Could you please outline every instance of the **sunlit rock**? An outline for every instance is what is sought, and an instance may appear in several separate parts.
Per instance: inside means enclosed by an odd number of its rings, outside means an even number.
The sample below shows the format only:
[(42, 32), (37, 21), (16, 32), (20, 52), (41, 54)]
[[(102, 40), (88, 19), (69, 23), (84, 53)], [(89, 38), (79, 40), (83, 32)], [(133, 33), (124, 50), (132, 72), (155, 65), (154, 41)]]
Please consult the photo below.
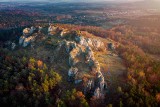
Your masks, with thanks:
[(71, 82), (69, 81), (74, 81), (76, 76), (78, 72), (78, 68), (74, 67), (71, 67), (68, 72), (68, 81)]
[(35, 40), (35, 37), (31, 36), (29, 37), (24, 39), (23, 46), (24, 47), (28, 46), (29, 44)]
[(61, 38), (62, 37), (66, 36), (69, 32), (67, 29), (63, 29), (60, 34)]
[(50, 25), (48, 29), (48, 35), (52, 35), (57, 31), (58, 27), (51, 25)]
[(98, 99), (101, 97), (101, 92), (99, 87), (95, 89), (94, 93), (94, 97)]

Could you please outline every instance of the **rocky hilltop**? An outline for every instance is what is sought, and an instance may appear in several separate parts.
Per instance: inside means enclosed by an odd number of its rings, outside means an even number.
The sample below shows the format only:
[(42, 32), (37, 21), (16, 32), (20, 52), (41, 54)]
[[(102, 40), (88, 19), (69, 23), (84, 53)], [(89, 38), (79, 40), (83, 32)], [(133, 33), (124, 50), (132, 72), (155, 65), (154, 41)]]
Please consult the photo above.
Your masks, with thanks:
[[(105, 65), (104, 67), (103, 64), (99, 63), (99, 60), (97, 56), (100, 54), (106, 54), (109, 48), (114, 49), (112, 42), (108, 42), (108, 41), (101, 38), (95, 37), (93, 35), (83, 31), (69, 30), (65, 28), (52, 24), (47, 28), (47, 29), (46, 34), (42, 33), (43, 29), (46, 29), (41, 27), (35, 28), (37, 27), (26, 28), (23, 30), (23, 34), (19, 39), (19, 47), (22, 47), (28, 49), (31, 47), (32, 53), (36, 56), (34, 57), (38, 57), (42, 60), (45, 61), (49, 64), (51, 69), (55, 69), (59, 68), (52, 65), (59, 65), (63, 69), (58, 72), (64, 75), (65, 81), (72, 85), (74, 88), (80, 87), (79, 89), (85, 94), (89, 93), (96, 98), (103, 98), (104, 94), (107, 90), (107, 82), (106, 82), (102, 71), (101, 70), (102, 67), (104, 72)], [(87, 35), (92, 35), (90, 36), (85, 36)]]

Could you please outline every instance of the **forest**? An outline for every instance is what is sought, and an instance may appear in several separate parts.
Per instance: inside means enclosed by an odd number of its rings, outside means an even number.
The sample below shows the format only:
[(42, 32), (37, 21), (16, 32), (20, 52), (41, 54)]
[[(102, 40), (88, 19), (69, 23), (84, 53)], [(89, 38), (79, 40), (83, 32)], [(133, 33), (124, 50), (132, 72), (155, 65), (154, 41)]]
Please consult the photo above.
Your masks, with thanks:
[[(130, 8), (129, 4), (94, 4), (90, 5), (87, 3), (70, 3), (56, 3), (51, 4), (47, 3), (43, 5), (39, 4), (38, 5), (18, 3), (19, 4), (12, 4), (0, 3), (0, 103), (2, 106), (25, 107), (103, 107), (160, 107), (160, 28), (159, 11), (145, 6), (141, 8), (142, 3), (138, 5), (133, 3)], [(89, 79), (92, 75), (85, 73), (82, 79), (83, 82), (79, 85), (67, 81), (67, 73), (68, 68), (66, 60), (69, 56), (66, 51), (61, 51), (55, 57), (54, 54), (59, 44), (64, 42), (73, 40), (74, 36), (78, 36), (82, 34), (89, 38), (93, 37), (95, 41), (100, 40), (104, 41), (105, 48), (103, 47), (99, 50), (94, 50), (95, 56), (100, 62), (101, 68), (103, 72), (107, 88), (106, 92), (103, 97), (97, 98), (91, 92), (85, 93), (83, 89)], [(112, 65), (103, 65), (110, 58), (119, 58), (126, 69), (118, 78), (122, 77), (123, 81), (119, 81), (120, 84), (113, 88), (109, 75), (109, 66), (116, 65), (118, 60), (113, 61)], [(30, 36), (38, 35), (38, 38), (33, 45), (30, 44), (25, 48), (19, 45), (18, 41), (21, 36), (24, 36), (23, 29), (32, 26), (36, 28), (35, 32)], [(50, 36), (48, 29), (51, 25), (58, 26), (58, 33), (54, 35)], [(64, 29), (67, 35), (61, 43), (62, 37), (58, 37)], [(109, 49), (107, 44), (108, 42), (115, 45), (114, 49)], [(11, 51), (10, 44), (12, 42), (16, 44), (16, 48)], [(72, 41), (72, 47), (75, 43), (77, 47), (77, 43)], [(53, 57), (58, 61), (51, 61)], [(81, 68), (85, 68), (85, 63)], [(6, 5), (6, 9), (2, 7)], [(38, 29), (42, 27), (42, 31)], [(9, 8), (10, 5), (13, 8)]]

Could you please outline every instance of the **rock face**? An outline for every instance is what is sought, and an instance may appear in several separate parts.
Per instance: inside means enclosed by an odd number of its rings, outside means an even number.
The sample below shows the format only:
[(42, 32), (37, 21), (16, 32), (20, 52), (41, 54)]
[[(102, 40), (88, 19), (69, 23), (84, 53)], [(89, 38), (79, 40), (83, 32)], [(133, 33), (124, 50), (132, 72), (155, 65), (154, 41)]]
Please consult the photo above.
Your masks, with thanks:
[(24, 39), (23, 46), (24, 47), (28, 46), (29, 44), (35, 40), (35, 37), (31, 36), (29, 37)]
[(48, 35), (54, 35), (54, 34), (58, 29), (58, 27), (51, 25), (50, 25), (48, 29)]
[(25, 28), (23, 31), (23, 35), (26, 36), (30, 35), (31, 34), (35, 31), (36, 28), (32, 26), (31, 28)]
[(32, 29), (28, 28), (25, 28), (23, 31), (23, 35), (29, 35), (30, 34), (30, 30)]
[(99, 40), (91, 38), (85, 38), (82, 36), (76, 36), (75, 38), (76, 42), (77, 42), (81, 45), (86, 46), (84, 47), (90, 46), (91, 47), (95, 50), (99, 50), (103, 48), (104, 50), (105, 48), (105, 46), (103, 42)]
[(78, 72), (78, 69), (75, 67), (71, 67), (68, 72), (68, 80), (69, 82), (74, 81)]
[(38, 29), (39, 34), (42, 30), (44, 28), (40, 26), (39, 26)]
[(92, 47), (87, 46), (86, 49), (86, 61), (88, 62), (89, 66), (93, 66), (94, 64), (94, 60), (95, 60), (93, 52), (91, 48)]
[(95, 50), (102, 49), (100, 48), (106, 49), (102, 47), (105, 47), (104, 43), (102, 41), (94, 39), (90, 40), (92, 41), (92, 48), (93, 46)]
[(31, 34), (35, 31), (36, 28), (34, 27), (30, 27), (32, 28), (25, 28), (23, 31), (23, 37), (22, 35), (19, 39), (19, 45), (25, 47), (27, 47), (31, 42), (35, 41), (36, 36), (28, 36)]
[(99, 99), (100, 97), (101, 99), (102, 95), (99, 87), (95, 89), (94, 94), (95, 98)]
[(32, 42), (35, 40), (35, 36), (26, 37), (22, 36), (19, 38), (19, 45), (25, 47), (26, 47)]
[(25, 39), (24, 35), (23, 37), (22, 35), (19, 39), (19, 45), (22, 45)]
[(71, 53), (69, 52), (71, 51), (78, 46), (76, 44), (74, 41), (66, 41), (64, 42), (65, 48), (67, 53)]
[(98, 82), (97, 80), (97, 86), (101, 89), (99, 90), (103, 91), (105, 83), (104, 78), (104, 77), (101, 72), (97, 72), (97, 78)]
[(69, 32), (70, 31), (66, 29), (62, 29), (61, 33), (60, 34), (61, 37), (65, 37)]
[[(76, 78), (78, 71), (79, 63), (83, 63), (91, 69), (89, 70), (93, 72), (92, 73), (96, 75), (95, 77), (87, 81), (86, 85), (84, 88), (84, 92), (85, 94), (92, 91), (93, 92), (93, 96), (97, 97), (95, 98), (99, 98), (103, 95), (104, 89), (105, 81), (100, 69), (100, 65), (99, 63), (94, 56), (94, 54), (93, 50), (96, 51), (101, 49), (101, 48), (105, 49), (104, 46), (105, 46), (103, 42), (97, 39), (91, 38), (86, 38), (79, 34), (80, 33), (74, 34), (74, 37), (71, 41), (70, 39), (68, 40), (63, 39), (63, 37), (67, 38), (68, 35), (65, 34), (68, 33), (66, 29), (65, 30), (63, 29), (60, 34), (61, 38), (63, 41), (59, 43), (59, 45), (56, 50), (56, 53), (62, 49), (65, 49), (66, 53), (70, 56), (69, 57), (68, 59), (70, 68), (68, 72), (68, 80), (69, 82), (73, 82), (76, 84), (83, 81), (80, 79), (76, 80)], [(51, 31), (54, 31), (57, 29), (54, 26), (54, 30)], [(51, 29), (50, 26), (49, 29)]]

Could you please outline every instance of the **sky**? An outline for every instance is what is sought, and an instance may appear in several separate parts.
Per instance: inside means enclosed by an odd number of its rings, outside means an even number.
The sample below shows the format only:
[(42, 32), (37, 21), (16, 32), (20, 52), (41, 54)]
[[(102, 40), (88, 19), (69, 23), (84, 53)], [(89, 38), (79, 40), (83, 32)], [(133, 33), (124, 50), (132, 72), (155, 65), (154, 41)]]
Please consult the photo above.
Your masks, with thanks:
[(121, 1), (125, 2), (126, 1), (126, 2), (130, 1), (134, 1), (132, 2), (137, 1), (160, 1), (160, 0), (4, 0), (0, 0), (1, 2), (14, 1), (22, 1), (20, 2), (27, 1), (54, 1), (58, 2), (56, 1), (70, 2), (75, 1), (73, 2), (77, 2), (86, 1), (84, 2), (88, 1), (86, 2), (91, 2), (98, 1), (96, 2), (101, 1), (115, 1), (115, 2), (119, 1), (117, 2)]
[[(67, 1), (65, 2), (70, 1), (121, 1), (119, 0), (0, 0), (1, 1)], [(143, 1), (141, 0), (120, 0), (123, 1)]]

